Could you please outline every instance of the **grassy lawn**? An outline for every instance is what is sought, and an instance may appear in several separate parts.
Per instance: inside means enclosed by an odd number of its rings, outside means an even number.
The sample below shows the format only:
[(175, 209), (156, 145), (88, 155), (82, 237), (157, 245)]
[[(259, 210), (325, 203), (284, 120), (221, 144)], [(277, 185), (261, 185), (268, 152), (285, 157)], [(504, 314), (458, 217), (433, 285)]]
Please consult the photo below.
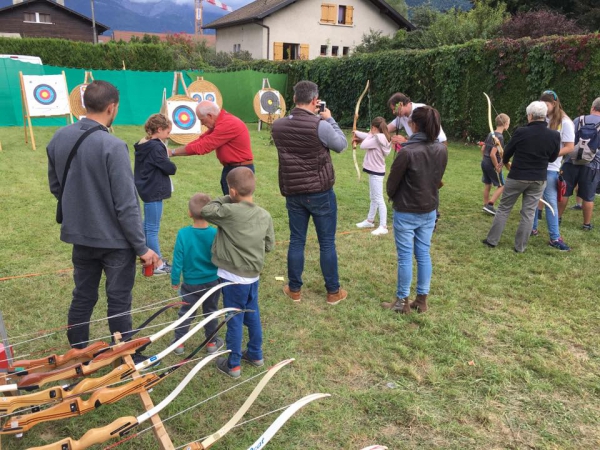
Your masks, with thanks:
[[(379, 303), (393, 298), (396, 282), (396, 261), (393, 234), (377, 237), (354, 227), (368, 212), (368, 182), (357, 182), (350, 151), (333, 155), (339, 212), (337, 242), (341, 285), (350, 292), (347, 300), (334, 307), (327, 306), (314, 230), (309, 230), (302, 302), (295, 305), (280, 292), (284, 283), (274, 278), (286, 275), (288, 228), (284, 198), (278, 193), (277, 154), (267, 132), (250, 125), (257, 170), (256, 202), (272, 213), (278, 244), (261, 275), (260, 300), (265, 339), (264, 350), (268, 364), (292, 357), (297, 360), (276, 375), (246, 416), (255, 417), (291, 403), (310, 393), (325, 392), (333, 397), (310, 404), (294, 416), (269, 444), (273, 449), (360, 449), (375, 442), (393, 449), (441, 448), (600, 449), (600, 314), (598, 306), (598, 232), (581, 232), (581, 212), (566, 210), (561, 233), (573, 251), (564, 254), (548, 247), (545, 221), (523, 255), (512, 252), (519, 211), (513, 212), (498, 248), (490, 249), (481, 244), (493, 220), (482, 212), (479, 147), (452, 144), (441, 196), (441, 219), (431, 247), (434, 266), (429, 313), (404, 317), (381, 309)], [(70, 269), (70, 246), (59, 241), (59, 226), (54, 222), (55, 202), (47, 187), (45, 147), (55, 128), (35, 128), (38, 151), (26, 147), (20, 127), (1, 130), (0, 176), (0, 278), (40, 272), (40, 276), (0, 281), (0, 306), (11, 337), (64, 325), (73, 286)], [(188, 224), (187, 199), (198, 190), (219, 196), (220, 166), (213, 154), (203, 157), (176, 158), (175, 195), (165, 202), (160, 239), (163, 253), (170, 258), (177, 230)], [(254, 387), (256, 379), (167, 422), (167, 428), (176, 447), (215, 432), (231, 417)], [(3, 448), (20, 449), (69, 437), (80, 438), (87, 429), (108, 424), (116, 418), (143, 413), (139, 399), (131, 397), (80, 418), (37, 426), (20, 440), (3, 436)], [(202, 370), (191, 385), (160, 415), (165, 418), (237, 383), (210, 366)], [(139, 273), (134, 290), (134, 308), (175, 296), (168, 277), (143, 278)], [(214, 448), (245, 449), (269, 426), (276, 414), (234, 429)], [(19, 355), (56, 348), (66, 352), (66, 335), (60, 333), (15, 347)], [(152, 395), (158, 403), (183, 377), (184, 368), (155, 388)], [(131, 145), (143, 135), (142, 127), (115, 127), (115, 134)], [(124, 449), (156, 448), (151, 432), (119, 446)], [(92, 337), (106, 336), (108, 328), (104, 321), (92, 325)], [(103, 292), (93, 318), (106, 316)], [(165, 337), (146, 352), (158, 352), (170, 342)], [(243, 366), (242, 381), (262, 370)], [(159, 323), (176, 318), (175, 310), (160, 318)], [(142, 322), (149, 312), (134, 316), (134, 324)], [(179, 360), (171, 355), (163, 367)], [(195, 336), (188, 348), (204, 339)]]

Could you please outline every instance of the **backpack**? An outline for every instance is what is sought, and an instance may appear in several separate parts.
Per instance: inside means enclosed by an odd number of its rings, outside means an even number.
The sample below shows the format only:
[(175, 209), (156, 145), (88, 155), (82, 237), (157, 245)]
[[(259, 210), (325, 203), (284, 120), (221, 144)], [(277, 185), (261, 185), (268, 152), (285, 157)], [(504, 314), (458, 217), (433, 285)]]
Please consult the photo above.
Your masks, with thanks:
[(595, 158), (597, 150), (600, 146), (600, 122), (596, 124), (590, 123), (585, 124), (585, 116), (579, 116), (578, 128), (575, 135), (575, 142), (574, 150), (569, 155), (573, 164), (580, 165), (585, 165), (590, 163)]

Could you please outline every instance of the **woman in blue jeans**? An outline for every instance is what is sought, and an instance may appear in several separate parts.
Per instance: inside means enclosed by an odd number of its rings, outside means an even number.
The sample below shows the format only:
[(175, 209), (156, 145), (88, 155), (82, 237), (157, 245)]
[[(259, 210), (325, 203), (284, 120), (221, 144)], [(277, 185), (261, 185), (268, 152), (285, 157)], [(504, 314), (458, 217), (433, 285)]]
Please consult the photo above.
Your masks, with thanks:
[[(428, 106), (424, 106), (414, 110), (409, 121), (413, 134), (398, 153), (392, 165), (387, 183), (387, 194), (394, 204), (393, 223), (398, 261), (398, 276), (397, 291), (393, 302), (382, 303), (382, 307), (405, 314), (410, 313), (411, 308), (421, 312), (427, 311), (427, 296), (429, 292), (432, 268), (429, 251), (436, 218), (436, 210), (439, 200), (439, 189), (447, 163), (448, 156), (446, 146), (436, 141), (440, 131), (440, 117), (438, 111)], [(417, 262), (417, 293), (416, 300), (410, 303), (408, 299), (412, 280), (413, 252)]]
[(134, 144), (135, 152), (134, 180), (137, 191), (144, 204), (144, 230), (146, 238), (146, 245), (158, 255), (162, 262), (154, 271), (155, 276), (170, 273), (170, 266), (162, 257), (158, 238), (163, 208), (163, 200), (171, 197), (172, 187), (169, 175), (175, 175), (177, 167), (169, 159), (164, 141), (168, 139), (172, 126), (170, 120), (162, 114), (153, 114), (147, 121), (145, 125), (146, 137)]

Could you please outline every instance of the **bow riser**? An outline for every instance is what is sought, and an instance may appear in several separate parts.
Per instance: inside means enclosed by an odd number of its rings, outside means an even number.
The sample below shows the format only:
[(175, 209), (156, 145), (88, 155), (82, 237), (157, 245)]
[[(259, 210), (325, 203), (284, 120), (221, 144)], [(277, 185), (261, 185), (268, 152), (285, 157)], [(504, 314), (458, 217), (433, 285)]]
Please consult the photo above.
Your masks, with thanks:
[(101, 342), (96, 342), (83, 349), (71, 349), (63, 355), (51, 355), (51, 356), (34, 360), (24, 360), (13, 362), (13, 370), (25, 370), (29, 373), (35, 373), (42, 372), (58, 368), (68, 363), (74, 364), (86, 362), (90, 360), (100, 351), (109, 347), (108, 343), (100, 341)]

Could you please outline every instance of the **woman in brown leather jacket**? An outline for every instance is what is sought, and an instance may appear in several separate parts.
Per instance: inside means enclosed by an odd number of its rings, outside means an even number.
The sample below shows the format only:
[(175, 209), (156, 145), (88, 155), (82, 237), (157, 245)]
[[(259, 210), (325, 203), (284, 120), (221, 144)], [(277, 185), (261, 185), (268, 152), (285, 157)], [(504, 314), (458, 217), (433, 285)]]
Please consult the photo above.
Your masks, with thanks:
[[(394, 233), (398, 258), (398, 275), (397, 290), (394, 302), (382, 303), (382, 307), (406, 314), (415, 309), (419, 312), (425, 312), (427, 308), (427, 296), (429, 292), (432, 269), (430, 254), (430, 245), (436, 217), (436, 210), (439, 200), (438, 192), (448, 159), (447, 149), (445, 145), (437, 141), (441, 125), (438, 111), (428, 106), (424, 106), (413, 111), (409, 124), (413, 133), (393, 163), (387, 183), (387, 193), (393, 204), (393, 217)], [(413, 252), (417, 261), (417, 299), (410, 304), (408, 299), (412, 280), (412, 262)]]

